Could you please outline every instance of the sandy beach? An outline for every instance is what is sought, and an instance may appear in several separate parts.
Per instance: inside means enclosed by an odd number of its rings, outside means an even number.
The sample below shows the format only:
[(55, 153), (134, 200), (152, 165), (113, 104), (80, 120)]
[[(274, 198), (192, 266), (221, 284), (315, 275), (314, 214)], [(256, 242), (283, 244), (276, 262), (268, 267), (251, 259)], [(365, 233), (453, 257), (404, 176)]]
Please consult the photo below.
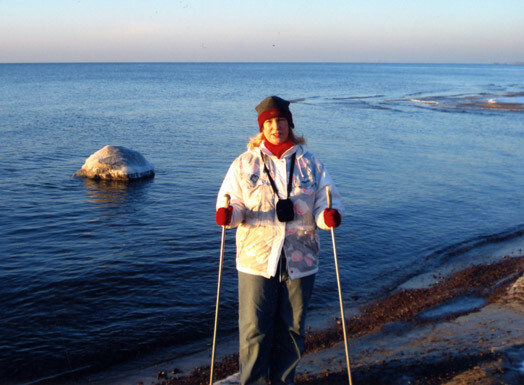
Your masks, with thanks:
[[(468, 267), (447, 276), (432, 275), (429, 283), (427, 275), (414, 278), (390, 294), (363, 308), (347, 322), (352, 379), (352, 384), (383, 385), (391, 384), (448, 385), (487, 385), (496, 384), (515, 385), (524, 383), (524, 256), (504, 257), (496, 262)], [(306, 354), (297, 369), (296, 384), (348, 384), (348, 378), (340, 320), (332, 316), (331, 326), (320, 330), (308, 330)], [(207, 357), (201, 356), (163, 362), (155, 366), (130, 372), (118, 380), (111, 380), (110, 384), (165, 385), (209, 384), (209, 365), (204, 363)], [(227, 385), (238, 384), (238, 367), (236, 354), (232, 353), (221, 357), (215, 365), (216, 384)]]

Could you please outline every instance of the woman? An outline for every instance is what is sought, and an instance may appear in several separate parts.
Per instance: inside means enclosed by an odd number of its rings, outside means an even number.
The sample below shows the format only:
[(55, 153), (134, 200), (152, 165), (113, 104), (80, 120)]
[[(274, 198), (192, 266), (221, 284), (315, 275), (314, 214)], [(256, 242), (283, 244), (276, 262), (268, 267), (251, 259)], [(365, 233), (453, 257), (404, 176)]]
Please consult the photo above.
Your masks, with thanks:
[[(319, 242), (317, 228), (328, 229), (340, 225), (342, 208), (339, 194), (322, 163), (303, 147), (304, 139), (293, 134), (294, 125), (288, 101), (275, 96), (271, 96), (264, 99), (256, 108), (260, 133), (250, 140), (247, 151), (238, 157), (231, 165), (218, 194), (216, 218), (217, 224), (229, 228), (238, 227), (236, 238), (239, 302), (239, 347), (241, 384), (293, 384), (295, 370), (305, 348), (305, 325), (306, 311), (313, 287), (315, 274), (318, 270)], [(328, 209), (326, 191), (328, 185), (332, 194), (332, 208)], [(230, 205), (225, 207), (227, 193), (230, 197)]]

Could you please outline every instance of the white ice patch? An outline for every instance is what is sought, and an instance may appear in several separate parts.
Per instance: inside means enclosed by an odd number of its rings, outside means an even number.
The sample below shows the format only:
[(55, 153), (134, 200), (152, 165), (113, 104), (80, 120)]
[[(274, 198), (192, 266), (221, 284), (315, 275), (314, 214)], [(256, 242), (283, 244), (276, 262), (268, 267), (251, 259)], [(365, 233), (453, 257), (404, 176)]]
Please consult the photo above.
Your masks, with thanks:
[(429, 104), (438, 105), (439, 103), (440, 102), (429, 100), (423, 100), (415, 99), (411, 99), (409, 100), (416, 103)]
[(518, 104), (524, 104), (524, 96), (516, 96), (514, 97), (499, 97), (493, 98), (488, 100), (488, 103), (499, 103)]
[(215, 382), (214, 381), (214, 385), (239, 385), (240, 383), (240, 374), (238, 373), (236, 373), (222, 380)]
[(508, 291), (508, 295), (515, 300), (524, 303), (524, 275), (523, 275), (512, 285)]

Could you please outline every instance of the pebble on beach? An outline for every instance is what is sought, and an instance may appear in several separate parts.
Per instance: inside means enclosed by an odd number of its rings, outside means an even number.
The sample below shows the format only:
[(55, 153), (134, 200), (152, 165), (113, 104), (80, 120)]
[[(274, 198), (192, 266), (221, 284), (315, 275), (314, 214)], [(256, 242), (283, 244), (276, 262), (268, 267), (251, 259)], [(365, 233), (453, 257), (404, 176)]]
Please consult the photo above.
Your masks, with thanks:
[(153, 177), (155, 173), (153, 165), (144, 158), (139, 152), (120, 146), (107, 145), (90, 156), (89, 156), (82, 167), (73, 176), (93, 179), (98, 180), (109, 180), (126, 181)]

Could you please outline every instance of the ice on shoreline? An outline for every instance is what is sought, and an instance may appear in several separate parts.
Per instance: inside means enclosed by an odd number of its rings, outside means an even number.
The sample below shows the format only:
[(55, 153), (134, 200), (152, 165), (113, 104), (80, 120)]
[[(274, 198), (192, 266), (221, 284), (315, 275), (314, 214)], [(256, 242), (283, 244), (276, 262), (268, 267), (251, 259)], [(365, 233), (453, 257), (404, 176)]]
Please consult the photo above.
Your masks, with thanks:
[(459, 109), (463, 110), (476, 109), (492, 109), (512, 111), (524, 111), (524, 93), (507, 93), (505, 94), (496, 94), (488, 95), (484, 94), (478, 95), (441, 95), (429, 96), (417, 99), (408, 99), (413, 103), (426, 106), (430, 108)]
[(524, 106), (524, 96), (515, 96), (511, 97), (507, 96), (503, 96), (501, 97), (497, 97), (488, 99), (488, 103), (492, 104), (497, 103), (502, 103), (519, 104), (523, 104)]
[(144, 158), (139, 152), (120, 146), (107, 145), (96, 152), (86, 159), (84, 165), (72, 177), (81, 177), (101, 180), (118, 180), (125, 181), (153, 177), (154, 175), (154, 166)]

